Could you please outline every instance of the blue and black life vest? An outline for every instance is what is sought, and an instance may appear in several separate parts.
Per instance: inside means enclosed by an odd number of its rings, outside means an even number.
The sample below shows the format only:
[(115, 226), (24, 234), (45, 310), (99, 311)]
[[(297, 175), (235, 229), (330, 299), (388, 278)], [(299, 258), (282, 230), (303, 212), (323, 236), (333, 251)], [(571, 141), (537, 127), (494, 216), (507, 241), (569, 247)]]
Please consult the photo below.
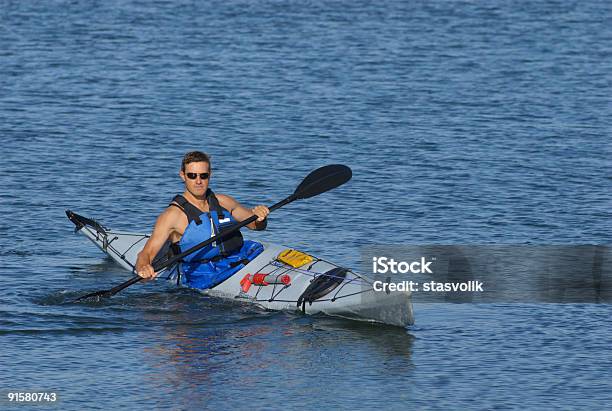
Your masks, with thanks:
[[(239, 229), (220, 240), (184, 257), (181, 263), (180, 271), (184, 274), (184, 281), (189, 287), (201, 289), (212, 288), (231, 276), (264, 250), (260, 243), (244, 240)], [(221, 207), (212, 190), (208, 189), (206, 196), (210, 212), (204, 212), (189, 202), (181, 195), (176, 195), (170, 205), (179, 207), (186, 215), (188, 219), (188, 224), (178, 244), (179, 251), (182, 252), (216, 235), (236, 222), (229, 211)]]

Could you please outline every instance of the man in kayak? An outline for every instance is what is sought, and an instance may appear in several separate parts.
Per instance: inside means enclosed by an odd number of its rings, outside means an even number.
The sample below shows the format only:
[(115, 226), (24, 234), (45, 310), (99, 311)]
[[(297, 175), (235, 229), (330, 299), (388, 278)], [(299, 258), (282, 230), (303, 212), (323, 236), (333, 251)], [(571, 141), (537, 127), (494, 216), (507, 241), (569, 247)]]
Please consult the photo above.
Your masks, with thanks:
[[(157, 276), (151, 263), (168, 240), (172, 242), (175, 253), (182, 252), (208, 239), (227, 227), (256, 215), (258, 220), (246, 226), (254, 230), (262, 230), (266, 228), (269, 209), (263, 205), (259, 205), (250, 210), (243, 206), (231, 196), (213, 193), (209, 188), (209, 183), (212, 172), (210, 157), (203, 152), (196, 151), (185, 154), (179, 175), (185, 184), (185, 190), (182, 195), (177, 195), (163, 213), (158, 217), (152, 234), (138, 256), (136, 263), (136, 273), (146, 279)], [(185, 257), (181, 265), (181, 269), (189, 286), (202, 289), (213, 287), (237, 271), (263, 250), (261, 244), (243, 239), (239, 229), (219, 241)]]

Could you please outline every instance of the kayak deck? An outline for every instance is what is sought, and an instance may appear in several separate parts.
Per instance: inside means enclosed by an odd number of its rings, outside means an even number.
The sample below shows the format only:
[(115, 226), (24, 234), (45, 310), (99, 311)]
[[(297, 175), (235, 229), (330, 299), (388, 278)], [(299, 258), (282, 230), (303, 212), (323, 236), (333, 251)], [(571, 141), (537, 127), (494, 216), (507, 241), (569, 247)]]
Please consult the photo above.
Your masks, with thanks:
[[(291, 266), (278, 259), (280, 254), (287, 251), (287, 247), (269, 243), (262, 243), (264, 250), (236, 273), (221, 283), (212, 288), (199, 291), (212, 296), (255, 304), (265, 309), (278, 310), (301, 311), (306, 314), (323, 313), (329, 315), (364, 321), (377, 322), (404, 327), (414, 323), (412, 306), (409, 292), (377, 292), (373, 290), (372, 281), (365, 276), (339, 266), (326, 260), (314, 257), (308, 263), (298, 267)], [(98, 222), (67, 210), (66, 215), (75, 224), (77, 233), (85, 236), (122, 267), (133, 273), (137, 256), (149, 237), (149, 234), (116, 231), (106, 228)], [(184, 278), (181, 274), (180, 266), (175, 266), (163, 271), (159, 275), (184, 285)], [(254, 284), (249, 287), (244, 287), (244, 279), (252, 278), (256, 274), (268, 279), (269, 284)], [(289, 279), (288, 283), (281, 282), (279, 278)], [(166, 250), (162, 249), (158, 255), (164, 255)]]

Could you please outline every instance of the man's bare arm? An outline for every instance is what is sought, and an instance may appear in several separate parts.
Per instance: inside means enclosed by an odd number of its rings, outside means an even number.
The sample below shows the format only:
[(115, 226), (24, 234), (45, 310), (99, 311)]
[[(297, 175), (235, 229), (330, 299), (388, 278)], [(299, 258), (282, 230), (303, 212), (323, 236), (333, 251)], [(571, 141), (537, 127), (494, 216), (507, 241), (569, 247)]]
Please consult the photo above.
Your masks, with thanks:
[(169, 207), (158, 217), (152, 234), (139, 254), (136, 263), (136, 271), (138, 275), (144, 278), (151, 278), (156, 275), (151, 264), (152, 261), (176, 228), (180, 211), (175, 207)]
[(241, 205), (240, 203), (230, 196), (219, 194), (217, 197), (221, 206), (229, 211), (238, 222), (243, 221), (254, 215), (258, 215), (258, 219), (254, 222), (247, 225), (248, 228), (254, 230), (263, 230), (267, 227), (267, 222), (266, 218), (270, 211), (266, 206), (259, 205), (250, 210)]

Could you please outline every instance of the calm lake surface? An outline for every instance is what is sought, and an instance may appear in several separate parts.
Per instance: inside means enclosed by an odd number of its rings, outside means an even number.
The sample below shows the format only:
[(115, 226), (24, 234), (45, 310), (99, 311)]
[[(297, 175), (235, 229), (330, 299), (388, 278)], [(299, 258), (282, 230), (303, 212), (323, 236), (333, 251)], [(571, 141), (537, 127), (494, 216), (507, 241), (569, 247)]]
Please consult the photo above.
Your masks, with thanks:
[(272, 204), (287, 196), (311, 169), (340, 162), (353, 168), (353, 181), (335, 191), (285, 207), (270, 216), (269, 230), (247, 237), (289, 245), (353, 268), (360, 264), (360, 246), (374, 244), (611, 244), (612, 6), (605, 1), (412, 1), (352, 2), (245, 1), (203, 2), (135, 1), (1, 1), (0, 6), (0, 208), (0, 405), (24, 409), (34, 406), (5, 403), (7, 391), (56, 391), (61, 409), (307, 408), (394, 409), (608, 409), (612, 401), (612, 306), (604, 304), (414, 304), (416, 325), (405, 329), (271, 312), (225, 303), (161, 281), (131, 287), (107, 302), (72, 304), (67, 301), (85, 292), (118, 284), (130, 277), (73, 230), (63, 211), (69, 208), (119, 230), (150, 231), (156, 217), (183, 185), (177, 175), (183, 153), (197, 148), (212, 154), (214, 174), (210, 186), (248, 205)]

